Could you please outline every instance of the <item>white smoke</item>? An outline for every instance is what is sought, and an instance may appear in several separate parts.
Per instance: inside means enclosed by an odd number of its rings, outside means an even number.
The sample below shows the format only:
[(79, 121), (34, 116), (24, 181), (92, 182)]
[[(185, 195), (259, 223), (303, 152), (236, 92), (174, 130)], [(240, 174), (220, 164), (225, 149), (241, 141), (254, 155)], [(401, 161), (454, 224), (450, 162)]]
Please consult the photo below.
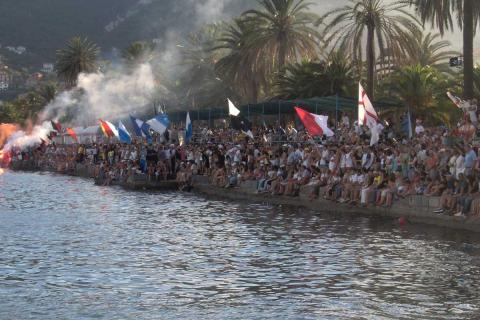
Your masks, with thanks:
[(10, 151), (15, 148), (23, 150), (30, 147), (33, 147), (42, 143), (42, 140), (46, 141), (48, 136), (52, 130), (51, 123), (46, 121), (43, 124), (35, 126), (30, 133), (28, 133), (22, 130), (18, 131), (11, 135), (4, 146), (3, 151)]
[(110, 22), (104, 27), (106, 32), (111, 32), (115, 30), (117, 28), (123, 23), (132, 17), (136, 15), (141, 12), (141, 7), (143, 6), (147, 6), (152, 3), (152, 0), (139, 0), (139, 1), (129, 8), (124, 15), (118, 15), (114, 20)]
[(105, 73), (81, 74), (78, 80), (78, 88), (83, 90), (82, 105), (85, 106), (89, 113), (95, 117), (108, 119), (113, 117), (117, 118), (129, 113), (136, 109), (142, 108), (151, 101), (155, 88), (155, 79), (150, 64), (142, 64), (131, 73), (126, 74), (122, 72), (118, 73), (114, 71)]
[(124, 68), (120, 68), (109, 70), (104, 73), (100, 73), (80, 74), (77, 87), (69, 91), (65, 91), (56, 97), (45, 109), (43, 115), (43, 119), (57, 119), (67, 116), (71, 117), (73, 125), (81, 125), (86, 126), (94, 124), (98, 119), (113, 120), (126, 116), (131, 113), (142, 109), (151, 101), (156, 89), (156, 84), (152, 69), (149, 64), (142, 64), (132, 71), (128, 71)]
[(226, 12), (227, 6), (235, 2), (232, 0), (205, 0), (201, 1), (195, 0), (190, 0), (191, 5), (195, 10), (194, 14), (196, 27), (199, 27), (205, 24), (210, 24), (229, 17)]
[[(37, 145), (47, 138), (52, 129), (50, 120), (56, 121), (66, 118), (70, 121), (64, 124), (73, 127), (94, 125), (100, 119), (114, 121), (129, 114), (143, 111), (154, 98), (158, 98), (158, 93), (168, 95), (167, 89), (159, 84), (154, 74), (152, 65), (155, 65), (155, 70), (161, 70), (167, 78), (173, 79), (175, 75), (179, 73), (180, 55), (182, 44), (185, 35), (175, 28), (164, 30), (163, 48), (156, 52), (156, 58), (152, 63), (142, 64), (133, 70), (123, 67), (111, 68), (104, 72), (85, 74), (80, 74), (77, 86), (71, 90), (60, 93), (50, 104), (46, 106), (40, 117), (42, 124), (34, 127), (31, 132), (19, 131), (12, 135), (3, 149), (7, 152), (13, 148), (23, 149)], [(193, 18), (188, 22), (189, 30), (193, 33), (203, 25), (217, 22), (231, 17), (226, 12), (228, 7), (239, 4), (231, 0), (185, 0), (176, 2), (181, 10), (193, 8)], [(122, 16), (105, 28), (110, 32), (123, 21), (138, 13), (142, 6), (146, 7), (155, 0), (140, 0)]]

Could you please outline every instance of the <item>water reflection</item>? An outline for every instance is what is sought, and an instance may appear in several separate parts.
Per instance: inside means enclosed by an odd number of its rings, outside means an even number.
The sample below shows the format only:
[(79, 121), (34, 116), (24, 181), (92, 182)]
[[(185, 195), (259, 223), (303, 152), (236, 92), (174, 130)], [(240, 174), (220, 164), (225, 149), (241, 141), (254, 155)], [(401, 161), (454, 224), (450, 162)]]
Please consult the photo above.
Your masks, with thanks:
[(0, 319), (50, 319), (57, 318), (80, 319), (92, 318), (105, 319), (370, 319), (470, 319), (480, 312), (480, 294), (477, 289), (480, 278), (480, 241), (477, 235), (423, 226), (410, 226), (400, 230), (393, 222), (350, 215), (317, 214), (289, 207), (277, 207), (210, 200), (191, 194), (127, 192), (121, 189), (96, 187), (90, 181), (45, 174), (6, 174), (0, 177), (0, 297)]

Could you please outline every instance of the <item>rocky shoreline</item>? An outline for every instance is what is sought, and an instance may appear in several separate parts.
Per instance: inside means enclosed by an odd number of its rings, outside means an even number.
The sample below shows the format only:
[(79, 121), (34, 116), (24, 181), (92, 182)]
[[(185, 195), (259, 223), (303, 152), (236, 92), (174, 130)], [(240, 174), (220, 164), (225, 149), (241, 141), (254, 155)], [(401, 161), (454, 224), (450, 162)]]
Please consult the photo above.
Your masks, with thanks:
[[(220, 188), (210, 184), (207, 177), (197, 175), (194, 179), (194, 187), (193, 191), (206, 196), (215, 197), (236, 201), (245, 201), (267, 203), (275, 205), (290, 205), (323, 212), (342, 214), (351, 214), (391, 218), (393, 219), (404, 218), (413, 223), (419, 223), (460, 230), (466, 230), (480, 233), (480, 218), (466, 218), (434, 214), (433, 210), (439, 206), (440, 197), (411, 196), (395, 202), (393, 208), (370, 207), (366, 208), (336, 203), (322, 199), (312, 200), (308, 199), (309, 190), (303, 190), (298, 197), (273, 196), (269, 194), (256, 194), (255, 182), (251, 181), (243, 182), (239, 187), (231, 189)], [(150, 182), (143, 177), (136, 177), (126, 182), (113, 184), (129, 189), (138, 190), (176, 190), (177, 185), (174, 181)], [(93, 178), (93, 168), (88, 166), (77, 164), (76, 168), (62, 174), (86, 178)], [(19, 171), (38, 171), (33, 162), (26, 161), (12, 163), (12, 169)]]

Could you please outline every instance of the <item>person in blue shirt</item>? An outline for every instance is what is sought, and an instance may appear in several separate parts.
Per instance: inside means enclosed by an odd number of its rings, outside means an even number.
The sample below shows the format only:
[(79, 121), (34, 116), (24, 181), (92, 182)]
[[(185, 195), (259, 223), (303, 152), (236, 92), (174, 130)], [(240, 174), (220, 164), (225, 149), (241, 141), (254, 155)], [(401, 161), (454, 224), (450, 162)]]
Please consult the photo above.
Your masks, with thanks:
[(473, 169), (476, 161), (477, 159), (477, 155), (475, 151), (471, 145), (470, 145), (466, 148), (465, 161), (465, 172), (466, 176), (472, 175), (471, 174)]

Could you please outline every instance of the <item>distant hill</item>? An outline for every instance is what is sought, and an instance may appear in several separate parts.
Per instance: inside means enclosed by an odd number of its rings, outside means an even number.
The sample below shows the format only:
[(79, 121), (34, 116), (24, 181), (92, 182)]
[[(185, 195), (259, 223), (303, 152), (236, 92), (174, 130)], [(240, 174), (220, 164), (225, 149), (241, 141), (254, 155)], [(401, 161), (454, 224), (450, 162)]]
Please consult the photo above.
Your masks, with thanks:
[[(234, 1), (230, 0), (1, 0), (0, 5), (0, 54), (10, 63), (19, 67), (26, 67), (30, 69), (39, 69), (43, 62), (54, 62), (56, 50), (64, 46), (67, 40), (76, 35), (86, 36), (101, 47), (103, 55), (108, 57), (113, 48), (123, 48), (133, 41), (152, 38), (164, 39), (168, 31), (175, 30), (176, 33), (185, 34), (198, 27), (199, 23), (207, 21), (210, 16), (221, 17), (239, 14), (244, 9), (254, 6), (255, 0)], [(25, 47), (26, 51), (21, 54), (16, 53), (18, 47)]]

